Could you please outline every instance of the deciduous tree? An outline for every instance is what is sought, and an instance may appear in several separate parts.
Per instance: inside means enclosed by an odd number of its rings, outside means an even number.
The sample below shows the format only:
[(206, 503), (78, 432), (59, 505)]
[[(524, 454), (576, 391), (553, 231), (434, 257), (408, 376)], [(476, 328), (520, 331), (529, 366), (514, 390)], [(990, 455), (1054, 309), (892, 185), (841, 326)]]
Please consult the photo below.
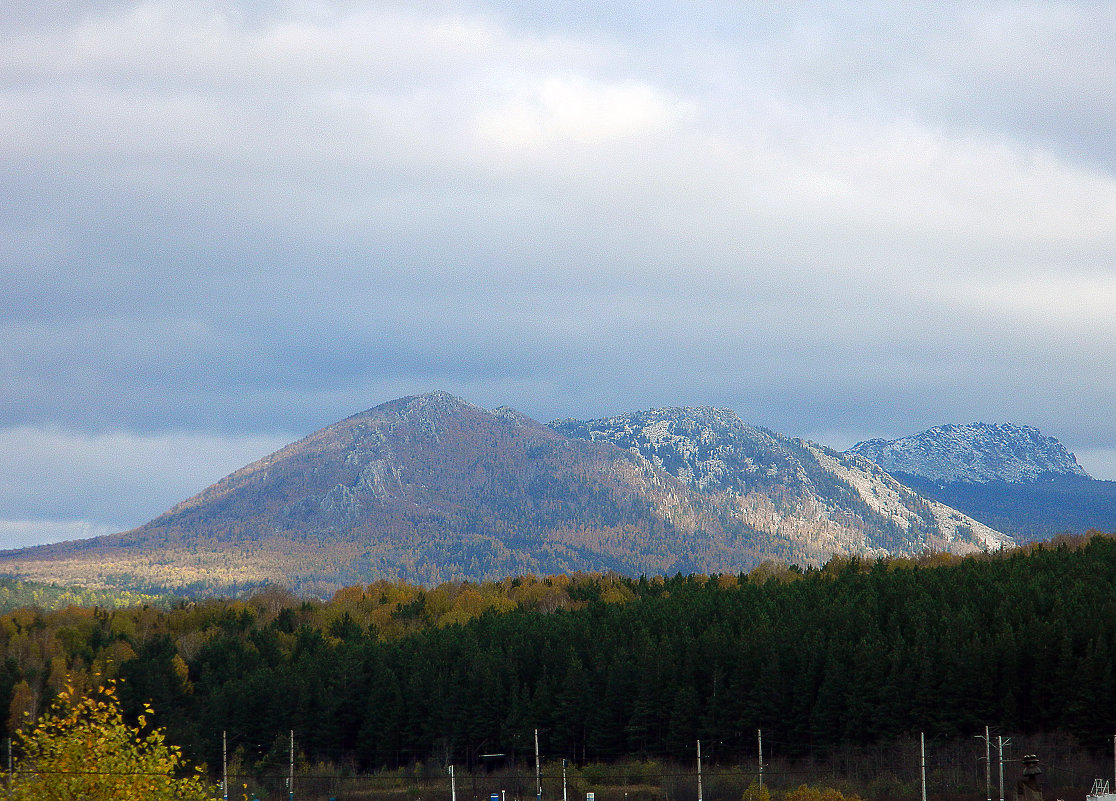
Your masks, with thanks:
[(187, 769), (177, 747), (166, 743), (163, 731), (148, 724), (151, 708), (147, 706), (134, 727), (124, 721), (113, 681), (109, 681), (87, 694), (77, 693), (69, 683), (64, 687), (49, 711), (30, 728), (17, 734), (17, 746), (22, 755), (15, 767), (10, 798), (14, 801), (131, 801), (142, 798), (146, 801), (204, 801), (214, 796), (200, 774), (181, 776)]

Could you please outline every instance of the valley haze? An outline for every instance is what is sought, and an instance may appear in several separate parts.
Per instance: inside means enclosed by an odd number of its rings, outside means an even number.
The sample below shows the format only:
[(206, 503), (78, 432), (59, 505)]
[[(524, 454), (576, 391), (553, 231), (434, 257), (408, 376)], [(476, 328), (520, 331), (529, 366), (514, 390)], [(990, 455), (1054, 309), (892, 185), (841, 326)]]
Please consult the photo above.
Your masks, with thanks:
[[(535, 420), (607, 420), (639, 408), (731, 408), (742, 422), (844, 451), (857, 443), (979, 421), (1033, 426), (1064, 444), (1094, 479), (1116, 479), (1116, 314), (1116, 5), (1106, 1), (852, 4), (827, 0), (802, 4), (671, 2), (605, 5), (467, 0), (375, 4), (77, 0), (61, 4), (9, 3), (0, 17), (0, 523), (0, 547), (129, 531), (250, 462), (380, 401), (443, 388), (488, 409), (510, 404)], [(1056, 501), (1078, 491), (1069, 479), (1047, 494)], [(1008, 507), (1020, 488), (1006, 484), (1000, 497)]]

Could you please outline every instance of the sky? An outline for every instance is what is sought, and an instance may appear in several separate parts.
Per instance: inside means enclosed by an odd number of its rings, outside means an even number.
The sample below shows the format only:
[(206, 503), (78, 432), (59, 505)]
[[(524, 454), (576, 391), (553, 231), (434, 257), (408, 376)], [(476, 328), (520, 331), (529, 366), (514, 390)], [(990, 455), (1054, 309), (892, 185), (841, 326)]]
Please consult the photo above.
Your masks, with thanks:
[(1116, 480), (1116, 4), (1109, 2), (614, 2), (431, 0), (419, 3), (0, 0), (0, 548), (107, 533), (142, 524), (230, 472), (328, 423), (395, 398), (442, 388), (487, 408), (509, 405), (536, 419), (593, 418), (657, 406), (710, 405), (734, 409), (745, 421), (842, 449), (868, 437), (894, 438), (953, 421), (1031, 424), (1063, 442), (1094, 477)]

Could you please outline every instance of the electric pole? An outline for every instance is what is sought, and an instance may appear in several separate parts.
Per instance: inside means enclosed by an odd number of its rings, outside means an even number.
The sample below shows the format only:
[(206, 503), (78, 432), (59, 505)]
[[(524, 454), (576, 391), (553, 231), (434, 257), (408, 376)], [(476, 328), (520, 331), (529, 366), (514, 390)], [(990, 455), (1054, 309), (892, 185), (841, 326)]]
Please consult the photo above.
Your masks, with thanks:
[(290, 758), (289, 765), (288, 788), (288, 795), (289, 801), (293, 801), (294, 796), (293, 787), (294, 761), (294, 745), (293, 728), (290, 732)]
[(451, 782), (451, 801), (457, 801), (456, 790), (455, 776), (454, 769), (454, 765), (450, 764), (448, 769)]
[(697, 742), (697, 779), (698, 801), (703, 801), (702, 775), (701, 756), (701, 744), (700, 739)]
[(222, 793), (223, 801), (228, 801), (228, 786), (227, 763), (227, 731), (223, 730), (222, 735)]
[(537, 801), (542, 801), (541, 768), (539, 749), (538, 729), (536, 728), (534, 732), (535, 758), (536, 786), (536, 795)]
[(920, 754), (921, 792), (921, 797), (922, 801), (927, 801), (926, 769), (925, 736), (924, 732), (920, 732)]
[(986, 724), (984, 735), (976, 735), (976, 739), (983, 739), (985, 744), (985, 755), (984, 759), (985, 765), (986, 793), (986, 801), (991, 801), (992, 797), (991, 792), (991, 768), (990, 745), (990, 728)]
[(1002, 735), (998, 735), (999, 774), (999, 797), (1000, 801), (1004, 801), (1004, 763), (1003, 750), (1005, 745), (1012, 743), (1010, 738), (1005, 741)]
[(758, 749), (758, 764), (759, 778), (758, 780), (760, 789), (762, 789), (764, 779), (763, 774), (764, 770), (763, 755), (763, 750), (762, 729), (757, 729)]

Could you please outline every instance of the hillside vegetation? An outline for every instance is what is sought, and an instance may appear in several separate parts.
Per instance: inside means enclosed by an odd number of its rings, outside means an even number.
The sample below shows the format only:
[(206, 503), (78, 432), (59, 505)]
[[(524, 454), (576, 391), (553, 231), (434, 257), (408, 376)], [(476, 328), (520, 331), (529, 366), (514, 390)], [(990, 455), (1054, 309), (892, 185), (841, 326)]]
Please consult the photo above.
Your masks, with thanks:
[(80, 689), (97, 673), (119, 679), (121, 698), (132, 715), (151, 701), (170, 737), (194, 760), (218, 765), (222, 729), (247, 763), (265, 764), (272, 746), (294, 728), (304, 760), (377, 769), (437, 759), (468, 764), (481, 751), (525, 755), (535, 728), (541, 729), (546, 754), (584, 762), (643, 757), (686, 759), (697, 737), (719, 742), (720, 756), (744, 761), (761, 726), (786, 754), (875, 742), (919, 731), (938, 737), (970, 737), (989, 723), (1011, 733), (1067, 732), (1087, 747), (1104, 748), (1116, 723), (1112, 657), (1116, 652), (1116, 539), (1100, 535), (996, 555), (867, 561), (834, 559), (821, 569), (800, 570), (767, 563), (749, 574), (640, 579), (593, 575), (518, 578), (481, 584), (450, 583), (429, 590), (389, 581), (343, 589), (328, 603), (304, 601), (275, 588), (246, 599), (182, 603), (173, 608), (19, 610), (0, 616), (0, 703), (7, 703), (9, 731), (44, 708), (70, 675)]
[(101, 607), (113, 609), (132, 607), (144, 604), (169, 605), (175, 600), (174, 596), (158, 593), (149, 594), (120, 589), (116, 590), (66, 586), (56, 584), (25, 581), (10, 577), (0, 576), (0, 613), (22, 608), (34, 608), (48, 611), (62, 609), (70, 606)]
[(1059, 534), (1084, 532), (1090, 529), (1116, 530), (1116, 482), (1069, 476), (1050, 476), (1036, 481), (1021, 483), (990, 481), (982, 483), (962, 482), (937, 482), (916, 476), (897, 474), (897, 478), (923, 495), (940, 501), (1011, 535), (1021, 542), (1048, 539)]

